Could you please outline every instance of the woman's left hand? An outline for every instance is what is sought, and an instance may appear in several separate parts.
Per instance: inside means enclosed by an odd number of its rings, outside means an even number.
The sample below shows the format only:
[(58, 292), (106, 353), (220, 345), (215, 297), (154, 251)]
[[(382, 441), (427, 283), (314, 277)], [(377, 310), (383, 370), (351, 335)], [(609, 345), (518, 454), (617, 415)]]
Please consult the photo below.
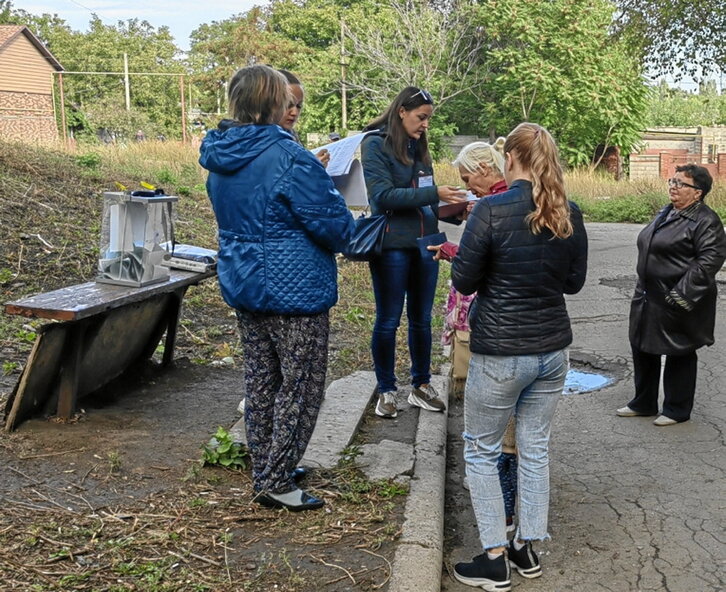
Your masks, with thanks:
[(328, 165), (330, 160), (330, 154), (328, 150), (326, 149), (322, 149), (314, 156), (316, 156), (323, 166), (327, 168)]

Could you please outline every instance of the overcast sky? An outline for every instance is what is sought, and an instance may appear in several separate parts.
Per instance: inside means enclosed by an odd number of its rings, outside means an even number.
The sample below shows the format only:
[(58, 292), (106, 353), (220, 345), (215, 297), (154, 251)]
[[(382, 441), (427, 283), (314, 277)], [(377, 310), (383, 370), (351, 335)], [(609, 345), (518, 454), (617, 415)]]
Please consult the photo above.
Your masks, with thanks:
[(86, 31), (93, 12), (107, 25), (113, 25), (120, 20), (124, 21), (135, 18), (147, 21), (155, 27), (168, 26), (178, 46), (185, 51), (189, 48), (189, 34), (201, 24), (224, 20), (235, 14), (247, 11), (255, 4), (264, 4), (265, 0), (185, 0), (14, 0), (13, 7), (37, 15), (45, 13), (56, 14), (67, 22), (75, 30)]

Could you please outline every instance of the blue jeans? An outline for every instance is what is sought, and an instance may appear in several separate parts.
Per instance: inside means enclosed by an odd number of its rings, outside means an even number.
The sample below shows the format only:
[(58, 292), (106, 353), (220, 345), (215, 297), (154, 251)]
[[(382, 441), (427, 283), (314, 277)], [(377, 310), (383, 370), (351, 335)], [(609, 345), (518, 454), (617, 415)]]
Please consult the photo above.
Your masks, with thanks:
[(422, 258), (419, 249), (389, 249), (369, 263), (376, 305), (376, 318), (372, 336), (371, 348), (379, 392), (396, 391), (395, 363), (396, 343), (396, 333), (399, 326), (405, 301), (408, 320), (408, 344), (411, 357), (411, 380), (414, 387), (429, 383), (432, 339), (431, 334), (431, 314), (438, 277), (438, 263), (431, 258)]
[(517, 537), (521, 540), (542, 540), (550, 537), (547, 530), (549, 499), (549, 463), (548, 450), (551, 424), (564, 384), (569, 362), (567, 349), (541, 354), (510, 356), (493, 356), (472, 353), (465, 391), (465, 411), (464, 454), (471, 498), (483, 548), (488, 549), (507, 545), (504, 502), (497, 467), (501, 451), (502, 439), (509, 418), (516, 409), (517, 424), (519, 519)]

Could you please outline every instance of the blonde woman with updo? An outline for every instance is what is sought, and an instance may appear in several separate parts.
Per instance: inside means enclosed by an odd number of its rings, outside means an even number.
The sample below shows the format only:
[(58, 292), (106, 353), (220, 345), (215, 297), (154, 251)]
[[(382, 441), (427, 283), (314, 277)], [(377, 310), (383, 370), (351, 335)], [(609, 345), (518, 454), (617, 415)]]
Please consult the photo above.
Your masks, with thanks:
[[(488, 197), (507, 190), (507, 185), (503, 175), (504, 165), (503, 149), (505, 138), (499, 137), (494, 144), (481, 141), (468, 144), (462, 149), (457, 157), (452, 163), (458, 170), (467, 190), (478, 198)], [(435, 252), (433, 259), (451, 261), (458, 251), (458, 245), (447, 241), (441, 245), (428, 246), (428, 250)], [(475, 202), (471, 201), (467, 207), (467, 213), (472, 210)]]
[[(479, 201), (470, 213), (452, 269), (453, 286), (464, 294), (478, 293), (469, 315), (471, 360), (465, 391), (464, 455), (471, 499), (484, 552), (470, 562), (455, 564), (455, 577), (462, 583), (489, 591), (506, 592), (511, 589), (511, 564), (525, 578), (536, 578), (543, 574), (531, 542), (548, 539), (549, 475), (548, 449), (551, 424), (569, 367), (568, 348), (573, 338), (563, 294), (576, 294), (584, 285), (587, 263), (587, 239), (580, 209), (566, 198), (557, 146), (548, 131), (535, 123), (521, 123), (508, 136), (504, 146), (504, 174), (509, 190)], [(502, 494), (497, 468), (505, 429), (511, 416), (516, 413), (517, 423), (519, 521), (515, 537), (508, 543)]]

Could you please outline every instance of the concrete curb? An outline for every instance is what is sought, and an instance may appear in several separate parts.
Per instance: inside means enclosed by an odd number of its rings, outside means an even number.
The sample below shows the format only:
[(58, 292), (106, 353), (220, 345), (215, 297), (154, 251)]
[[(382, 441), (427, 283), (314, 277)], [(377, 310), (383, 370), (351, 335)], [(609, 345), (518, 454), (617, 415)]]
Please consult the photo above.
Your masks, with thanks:
[[(405, 505), (402, 532), (392, 565), (392, 572), (388, 592), (439, 592), (442, 572), (447, 429), (448, 413), (434, 413), (421, 410), (420, 413), (414, 448), (415, 464), (408, 497)], [(448, 379), (442, 376), (432, 376), (432, 383), (448, 406)]]

